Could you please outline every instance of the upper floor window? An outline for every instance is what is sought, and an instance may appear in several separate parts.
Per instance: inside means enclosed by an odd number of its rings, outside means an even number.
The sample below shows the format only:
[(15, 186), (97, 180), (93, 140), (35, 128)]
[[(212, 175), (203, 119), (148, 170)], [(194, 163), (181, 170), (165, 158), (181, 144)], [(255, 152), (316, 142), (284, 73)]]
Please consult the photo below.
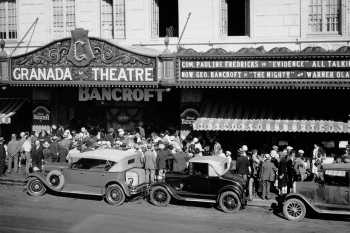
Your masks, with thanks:
[(75, 29), (75, 0), (52, 0), (53, 8), (53, 33), (55, 38), (70, 36), (70, 32)]
[(17, 37), (17, 26), (16, 7), (16, 1), (14, 0), (0, 0), (0, 39), (16, 39)]
[(314, 33), (340, 33), (341, 15), (341, 0), (310, 0), (309, 5), (309, 17), (308, 22), (309, 28), (309, 32)]
[(178, 37), (179, 33), (179, 29), (178, 4), (178, 0), (152, 0), (152, 37), (163, 37), (167, 36), (172, 37)]
[(107, 39), (125, 39), (126, 37), (125, 26), (125, 0), (102, 0), (101, 3), (101, 31), (102, 37), (106, 38)]
[(249, 33), (249, 19), (250, 15), (249, 13), (250, 9), (249, 4), (249, 0), (221, 0), (221, 34), (224, 36), (247, 36)]

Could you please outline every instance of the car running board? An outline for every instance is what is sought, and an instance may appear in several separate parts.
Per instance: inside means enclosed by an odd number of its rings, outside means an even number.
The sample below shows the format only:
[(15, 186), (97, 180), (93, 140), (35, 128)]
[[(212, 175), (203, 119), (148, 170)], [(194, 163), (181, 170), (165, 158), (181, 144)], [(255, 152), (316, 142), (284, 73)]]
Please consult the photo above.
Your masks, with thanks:
[(214, 200), (206, 199), (192, 198), (181, 198), (185, 201), (199, 202), (212, 203), (216, 203), (216, 201)]
[(343, 211), (335, 210), (337, 211), (329, 210), (324, 210), (318, 209), (315, 211), (319, 214), (325, 214), (340, 215), (350, 215), (349, 211)]

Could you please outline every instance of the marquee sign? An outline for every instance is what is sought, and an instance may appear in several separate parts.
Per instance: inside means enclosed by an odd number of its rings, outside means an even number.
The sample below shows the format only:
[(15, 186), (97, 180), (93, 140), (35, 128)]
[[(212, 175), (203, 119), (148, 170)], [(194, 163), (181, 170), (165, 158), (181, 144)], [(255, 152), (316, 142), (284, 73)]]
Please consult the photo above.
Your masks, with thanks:
[(300, 132), (323, 133), (350, 133), (350, 124), (347, 122), (343, 122), (316, 120), (284, 120), (262, 119), (230, 119), (208, 118), (198, 118), (193, 124), (194, 130), (213, 131), (250, 131), (273, 132)]
[[(179, 85), (206, 85), (213, 86), (217, 85), (224, 86), (228, 85), (247, 86), (267, 86), (271, 85), (271, 87), (288, 85), (292, 86), (296, 83), (302, 85), (311, 86), (316, 84), (331, 87), (325, 84), (338, 85), (343, 88), (345, 84), (350, 87), (350, 63), (349, 48), (342, 48), (334, 52), (320, 51), (314, 54), (313, 49), (308, 48), (300, 52), (287, 51), (287, 49), (276, 48), (268, 52), (255, 49), (245, 49), (246, 52), (228, 52), (221, 49), (212, 49), (206, 52), (200, 53), (190, 49), (180, 52), (177, 58), (177, 76)], [(338, 82), (340, 79), (343, 83)]]
[(112, 86), (133, 85), (148, 85), (153, 86), (158, 84), (156, 68), (156, 57), (139, 54), (122, 48), (105, 41), (95, 38), (89, 38), (87, 30), (79, 28), (72, 32), (72, 37), (56, 41), (44, 47), (26, 54), (11, 58), (11, 75), (10, 82), (14, 84), (26, 84), (35, 85), (52, 84), (90, 86), (102, 86), (107, 84)]
[(238, 79), (350, 79), (350, 60), (298, 60), (220, 60), (186, 60), (186, 58), (181, 58), (179, 63), (180, 69), (179, 80), (212, 80), (225, 79), (229, 80)]

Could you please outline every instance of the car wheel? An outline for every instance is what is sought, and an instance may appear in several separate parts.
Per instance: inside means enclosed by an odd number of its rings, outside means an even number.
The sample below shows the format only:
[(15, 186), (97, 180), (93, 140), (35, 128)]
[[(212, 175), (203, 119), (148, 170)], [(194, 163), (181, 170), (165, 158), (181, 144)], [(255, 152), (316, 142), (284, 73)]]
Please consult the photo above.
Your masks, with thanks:
[(57, 191), (61, 191), (63, 187), (65, 182), (63, 174), (58, 170), (53, 170), (49, 172), (46, 177), (46, 180), (50, 186), (51, 189)]
[(107, 187), (105, 197), (108, 204), (118, 206), (123, 204), (125, 200), (125, 195), (123, 190), (119, 185), (115, 184), (114, 184)]
[(28, 182), (27, 183), (27, 193), (32, 196), (41, 196), (46, 193), (46, 188), (42, 181), (40, 179), (36, 178), (30, 178)]
[(158, 206), (162, 207), (166, 206), (170, 203), (171, 197), (168, 191), (164, 187), (160, 186), (156, 186), (152, 188), (151, 187), (150, 196), (150, 202), (155, 205)]
[(304, 203), (300, 200), (295, 198), (290, 198), (292, 199), (288, 199), (283, 205), (283, 213), (285, 217), (289, 220), (294, 221), (299, 221), (303, 219), (305, 217), (306, 213), (306, 208)]
[(219, 207), (223, 212), (230, 213), (234, 213), (239, 211), (241, 207), (241, 202), (238, 196), (235, 192), (231, 191), (228, 191), (224, 192), (220, 195), (218, 203)]

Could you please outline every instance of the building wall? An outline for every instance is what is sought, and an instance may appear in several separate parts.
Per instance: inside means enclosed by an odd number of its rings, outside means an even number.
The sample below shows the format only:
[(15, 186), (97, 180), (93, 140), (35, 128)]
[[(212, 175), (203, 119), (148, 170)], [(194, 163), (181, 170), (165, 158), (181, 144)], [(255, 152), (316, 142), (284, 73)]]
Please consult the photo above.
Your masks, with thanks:
[[(250, 31), (249, 36), (220, 36), (220, 18), (221, 0), (178, 0), (179, 10), (179, 36), (184, 27), (189, 13), (191, 13), (186, 29), (181, 40), (181, 46), (188, 48), (193, 48), (201, 51), (205, 51), (213, 47), (218, 47), (234, 51), (244, 47), (253, 47), (264, 46), (266, 50), (275, 47), (287, 47), (293, 50), (302, 49), (309, 46), (321, 46), (327, 49), (335, 49), (350, 43), (350, 0), (342, 0), (342, 35), (328, 35), (324, 34), (312, 35), (308, 33), (308, 0), (250, 0)], [(11, 51), (25, 34), (36, 18), (40, 18), (32, 37), (30, 32), (14, 53), (19, 54), (43, 45), (57, 38), (53, 38), (52, 27), (52, 0), (17, 0), (18, 32), (18, 41), (7, 41), (7, 52)], [(152, 38), (151, 34), (152, 14), (151, 0), (125, 0), (126, 38), (112, 41), (124, 45), (139, 45), (164, 51), (164, 38)], [(101, 9), (101, 0), (76, 0), (75, 4), (76, 14), (76, 26), (89, 29), (89, 36), (101, 37), (101, 31), (100, 27), (101, 19), (100, 13)], [(170, 50), (175, 51), (177, 43), (179, 38), (170, 38)]]

